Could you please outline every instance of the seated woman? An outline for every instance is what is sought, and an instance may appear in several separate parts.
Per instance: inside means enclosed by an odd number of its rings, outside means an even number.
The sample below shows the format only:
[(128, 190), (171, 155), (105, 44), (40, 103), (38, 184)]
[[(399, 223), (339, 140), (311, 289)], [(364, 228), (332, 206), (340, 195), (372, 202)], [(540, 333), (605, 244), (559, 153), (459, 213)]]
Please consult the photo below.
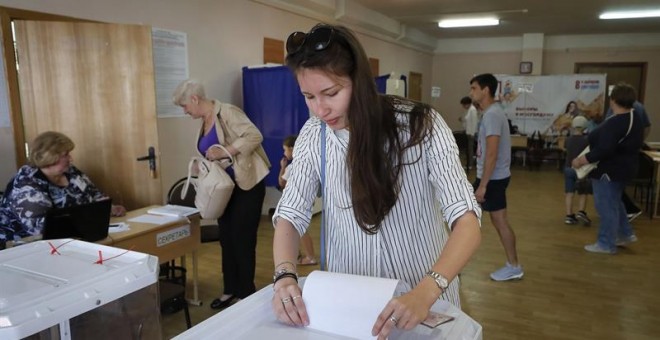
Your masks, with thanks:
[[(59, 132), (48, 131), (38, 135), (32, 143), (29, 159), (29, 165), (22, 166), (14, 177), (8, 184), (4, 194), (0, 201), (0, 249), (4, 248), (7, 241), (17, 241), (42, 234), (45, 217), (49, 209), (66, 207), (84, 204), (107, 198), (91, 181), (88, 177), (73, 165), (70, 153), (74, 148), (74, 144), (70, 138)], [(122, 216), (126, 213), (126, 209), (119, 205), (113, 205), (110, 213), (114, 216)]]

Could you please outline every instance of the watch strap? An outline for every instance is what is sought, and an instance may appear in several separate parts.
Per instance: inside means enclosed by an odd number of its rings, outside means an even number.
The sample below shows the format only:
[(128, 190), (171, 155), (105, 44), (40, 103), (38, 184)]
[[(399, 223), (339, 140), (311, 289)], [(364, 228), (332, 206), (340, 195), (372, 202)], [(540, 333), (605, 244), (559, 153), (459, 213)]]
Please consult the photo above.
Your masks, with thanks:
[(432, 278), (435, 282), (438, 287), (441, 291), (441, 295), (442, 294), (447, 290), (449, 283), (449, 282), (444, 276), (439, 273), (432, 270), (426, 271), (426, 275)]

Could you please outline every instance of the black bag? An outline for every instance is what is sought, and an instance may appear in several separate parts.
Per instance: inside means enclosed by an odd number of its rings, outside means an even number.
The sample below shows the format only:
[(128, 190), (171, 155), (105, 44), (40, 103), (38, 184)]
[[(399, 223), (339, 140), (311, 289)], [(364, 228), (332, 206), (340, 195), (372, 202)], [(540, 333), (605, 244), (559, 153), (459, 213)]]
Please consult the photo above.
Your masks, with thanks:
[(533, 132), (530, 138), (528, 138), (527, 145), (527, 163), (530, 169), (539, 169), (544, 155), (544, 146), (545, 142), (539, 130)]

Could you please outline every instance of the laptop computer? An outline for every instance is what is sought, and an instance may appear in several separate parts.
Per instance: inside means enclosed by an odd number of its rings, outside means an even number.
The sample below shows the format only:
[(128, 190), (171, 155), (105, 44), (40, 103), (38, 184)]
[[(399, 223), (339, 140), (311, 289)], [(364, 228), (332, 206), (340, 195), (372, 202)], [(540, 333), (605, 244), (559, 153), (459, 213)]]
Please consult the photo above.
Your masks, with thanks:
[(71, 238), (80, 239), (84, 241), (93, 242), (104, 239), (108, 236), (111, 208), (111, 199), (103, 200), (81, 205), (62, 208), (52, 209), (48, 212), (45, 218), (45, 223), (43, 231), (43, 239), (50, 239)]

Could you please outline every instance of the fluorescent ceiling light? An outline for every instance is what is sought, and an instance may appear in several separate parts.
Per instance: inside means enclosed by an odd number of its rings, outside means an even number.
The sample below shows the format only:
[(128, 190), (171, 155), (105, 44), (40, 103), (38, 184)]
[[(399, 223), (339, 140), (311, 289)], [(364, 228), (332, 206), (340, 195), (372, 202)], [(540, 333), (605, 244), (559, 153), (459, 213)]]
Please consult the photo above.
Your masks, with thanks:
[(492, 26), (499, 25), (499, 19), (493, 18), (473, 18), (469, 19), (452, 19), (442, 20), (438, 22), (438, 26), (442, 28), (467, 27), (486, 26)]
[(638, 11), (627, 11), (607, 12), (603, 13), (598, 17), (601, 19), (620, 19), (639, 18), (660, 17), (660, 10), (647, 10), (645, 11), (642, 10)]

